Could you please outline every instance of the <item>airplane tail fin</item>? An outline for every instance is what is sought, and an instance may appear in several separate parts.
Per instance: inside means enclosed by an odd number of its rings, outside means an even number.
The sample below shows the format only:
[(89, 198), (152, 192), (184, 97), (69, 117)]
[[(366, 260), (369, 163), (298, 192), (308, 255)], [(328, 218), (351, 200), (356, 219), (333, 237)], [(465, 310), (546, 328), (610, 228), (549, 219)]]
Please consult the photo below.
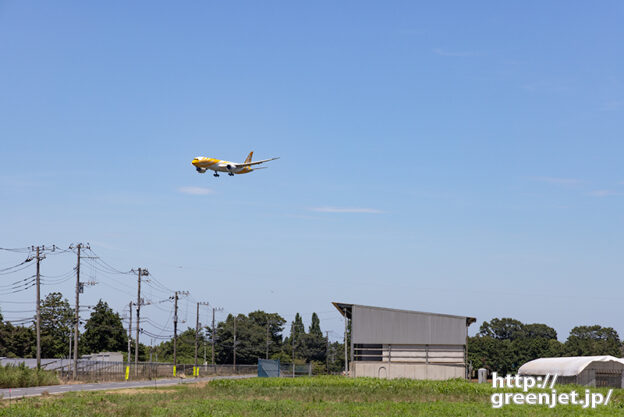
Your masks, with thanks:
[(244, 163), (248, 163), (252, 161), (253, 151), (251, 151), (245, 160)]

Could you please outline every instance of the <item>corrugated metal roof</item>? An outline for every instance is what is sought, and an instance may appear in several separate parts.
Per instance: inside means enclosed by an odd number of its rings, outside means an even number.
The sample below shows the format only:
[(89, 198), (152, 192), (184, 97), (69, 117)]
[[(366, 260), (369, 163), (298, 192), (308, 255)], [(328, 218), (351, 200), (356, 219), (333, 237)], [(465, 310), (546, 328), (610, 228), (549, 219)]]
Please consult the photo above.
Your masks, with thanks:
[(546, 375), (546, 374), (562, 376), (575, 376), (579, 374), (588, 366), (593, 362), (614, 362), (615, 366), (620, 367), (624, 369), (624, 359), (618, 358), (611, 356), (582, 356), (578, 357), (539, 358), (526, 363), (519, 368), (518, 375)]
[(410, 313), (423, 314), (439, 316), (443, 317), (462, 318), (466, 319), (466, 325), (468, 326), (473, 323), (476, 322), (476, 318), (472, 317), (446, 314), (426, 312), (411, 310), (397, 309), (382, 307), (353, 304), (348, 303), (332, 302), (332, 303), (338, 310), (343, 316), (347, 313), (347, 318), (351, 319), (351, 311), (353, 306), (363, 307), (371, 309), (383, 310), (399, 312)]

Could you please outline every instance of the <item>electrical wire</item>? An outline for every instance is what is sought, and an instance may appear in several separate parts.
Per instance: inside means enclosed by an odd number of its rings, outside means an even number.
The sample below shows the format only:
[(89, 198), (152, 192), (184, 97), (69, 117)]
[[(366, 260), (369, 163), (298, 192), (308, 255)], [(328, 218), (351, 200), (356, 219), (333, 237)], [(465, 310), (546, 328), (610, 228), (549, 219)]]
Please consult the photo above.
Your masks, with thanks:
[(29, 310), (0, 310), (0, 313), (4, 314), (5, 313), (35, 313), (35, 310), (31, 310), (33, 309)]
[(33, 275), (31, 276), (30, 276), (21, 280), (14, 281), (13, 283), (4, 285), (0, 285), (0, 289), (5, 288), (13, 288), (17, 286), (24, 285), (24, 282), (33, 279), (35, 279), (35, 276)]
[(75, 276), (71, 275), (67, 277), (62, 279), (53, 280), (41, 279), (42, 286), (43, 285), (56, 285), (61, 284), (68, 281), (69, 280), (75, 278), (73, 277)]
[[(30, 267), (35, 264), (31, 264), (24, 262), (22, 264), (14, 266), (9, 268), (10, 270), (4, 272), (0, 272), (1, 277), (2, 276), (12, 274), (17, 272), (22, 271)], [(15, 268), (16, 269), (11, 269), (11, 268)]]
[(31, 247), (27, 247), (23, 248), (0, 248), (0, 250), (1, 250), (18, 253), (27, 253), (31, 252)]
[(144, 329), (141, 329), (140, 332), (152, 338), (162, 340), (169, 340), (173, 338), (173, 335), (163, 335), (161, 334), (157, 335), (148, 331)]
[(112, 266), (106, 262), (99, 256), (90, 248), (86, 249), (94, 256), (93, 260), (97, 263), (99, 262), (103, 268), (105, 268), (109, 269), (112, 273), (121, 274), (132, 274), (133, 272), (132, 270), (126, 271), (122, 271)]

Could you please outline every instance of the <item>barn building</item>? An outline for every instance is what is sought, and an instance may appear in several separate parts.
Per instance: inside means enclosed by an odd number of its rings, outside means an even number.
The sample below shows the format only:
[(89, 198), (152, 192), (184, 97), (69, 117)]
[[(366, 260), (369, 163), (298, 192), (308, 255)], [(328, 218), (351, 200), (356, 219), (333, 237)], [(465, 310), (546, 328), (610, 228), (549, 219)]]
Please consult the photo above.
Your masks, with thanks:
[(520, 367), (518, 373), (519, 375), (545, 378), (548, 374), (551, 378), (557, 374), (557, 383), (564, 384), (575, 384), (592, 387), (611, 387), (620, 388), (624, 387), (623, 383), (624, 371), (624, 359), (617, 358), (612, 356), (586, 356), (582, 357), (571, 357), (541, 358), (530, 361)]
[(470, 317), (402, 310), (334, 302), (333, 304), (345, 318), (345, 330), (350, 325), (350, 342), (346, 348), (350, 350), (345, 356), (350, 358), (347, 367), (350, 376), (361, 377), (428, 379), (440, 380), (454, 378), (465, 378), (467, 374), (467, 327), (477, 319)]

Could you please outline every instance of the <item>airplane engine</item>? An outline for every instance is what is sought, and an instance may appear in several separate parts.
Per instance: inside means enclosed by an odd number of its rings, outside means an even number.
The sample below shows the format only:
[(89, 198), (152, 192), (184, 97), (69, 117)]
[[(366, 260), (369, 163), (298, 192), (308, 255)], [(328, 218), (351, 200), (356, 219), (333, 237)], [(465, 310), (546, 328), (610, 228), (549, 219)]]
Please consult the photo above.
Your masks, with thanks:
[(231, 172), (233, 168), (233, 166), (229, 164), (226, 166), (227, 170)]
[(208, 170), (205, 168), (197, 167), (196, 169), (198, 173), (204, 173)]

